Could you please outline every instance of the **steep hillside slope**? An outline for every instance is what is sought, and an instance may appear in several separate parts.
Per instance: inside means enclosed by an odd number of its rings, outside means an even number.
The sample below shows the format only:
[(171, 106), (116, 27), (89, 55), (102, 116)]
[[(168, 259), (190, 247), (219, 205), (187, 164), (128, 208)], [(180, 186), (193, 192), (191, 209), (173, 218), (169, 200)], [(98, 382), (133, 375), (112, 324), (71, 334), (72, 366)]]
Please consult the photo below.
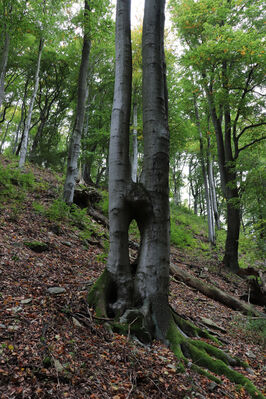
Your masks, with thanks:
[[(0, 178), (0, 399), (19, 398), (92, 398), (96, 399), (157, 398), (248, 398), (248, 394), (224, 377), (221, 386), (197, 374), (188, 367), (184, 373), (179, 370), (175, 357), (165, 346), (156, 341), (150, 347), (105, 329), (106, 320), (98, 320), (86, 303), (86, 293), (103, 269), (107, 251), (108, 232), (103, 226), (86, 215), (86, 211), (74, 206), (71, 210), (59, 200), (62, 186), (62, 178), (46, 170), (28, 167), (26, 174), (18, 172), (13, 164), (1, 158)], [(240, 370), (262, 391), (265, 384), (261, 328), (263, 320), (246, 317), (208, 298), (172, 277), (170, 284), (170, 303), (178, 313), (217, 334), (229, 353), (240, 357), (250, 364), (249, 371)], [(194, 235), (199, 242), (197, 251), (193, 244), (188, 251), (188, 246), (172, 247), (171, 261), (183, 269), (239, 297), (246, 289), (246, 284), (241, 278), (219, 273), (219, 254), (208, 251), (201, 231)], [(131, 254), (134, 259), (134, 247)]]

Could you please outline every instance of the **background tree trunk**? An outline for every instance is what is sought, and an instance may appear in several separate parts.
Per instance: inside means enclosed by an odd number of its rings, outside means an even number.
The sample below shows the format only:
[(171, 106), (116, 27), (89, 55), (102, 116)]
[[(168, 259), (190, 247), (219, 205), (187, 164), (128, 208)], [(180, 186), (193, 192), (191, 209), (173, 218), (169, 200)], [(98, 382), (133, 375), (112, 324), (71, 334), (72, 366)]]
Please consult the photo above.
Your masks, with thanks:
[(29, 109), (27, 117), (25, 126), (23, 139), (21, 145), (20, 153), (19, 166), (21, 168), (24, 166), (26, 158), (28, 142), (28, 138), (30, 127), (33, 109), (37, 92), (39, 83), (39, 76), (41, 60), (42, 53), (44, 42), (45, 41), (41, 38), (40, 40), (39, 47), (37, 63), (35, 77), (34, 88), (30, 102)]
[(80, 152), (80, 146), (83, 128), (87, 95), (87, 81), (89, 58), (91, 43), (87, 26), (90, 9), (89, 6), (89, 0), (85, 0), (85, 8), (84, 12), (85, 20), (84, 34), (82, 54), (82, 58), (80, 66), (78, 88), (78, 94), (76, 116), (74, 127), (70, 142), (68, 153), (67, 172), (64, 187), (64, 192), (63, 197), (65, 202), (69, 204), (73, 203), (74, 191), (78, 174), (78, 160)]
[(208, 183), (207, 174), (205, 164), (204, 156), (203, 141), (201, 128), (196, 97), (195, 92), (193, 95), (194, 105), (194, 109), (196, 121), (196, 123), (199, 135), (200, 147), (200, 160), (203, 178), (204, 184), (207, 213), (208, 227), (208, 234), (209, 242), (213, 245), (215, 245), (215, 226), (213, 222), (214, 220), (213, 214), (213, 210), (211, 204), (210, 189)]
[(232, 153), (231, 142), (231, 126), (229, 110), (225, 108), (224, 112), (225, 120), (225, 132), (223, 133), (221, 120), (217, 116), (212, 94), (212, 88), (206, 85), (205, 89), (208, 101), (211, 116), (216, 136), (218, 155), (218, 160), (221, 179), (221, 183), (224, 196), (226, 200), (227, 208), (227, 235), (225, 247), (225, 253), (223, 261), (226, 268), (230, 269), (233, 272), (239, 272), (238, 255), (238, 244), (240, 228), (240, 221), (239, 198), (236, 179), (236, 174), (232, 165), (234, 161)]
[(6, 138), (9, 128), (9, 126), (13, 119), (15, 115), (17, 109), (18, 103), (19, 102), (17, 102), (14, 109), (10, 120), (8, 121), (5, 131), (0, 147), (0, 155), (2, 152), (3, 146), (5, 142)]
[(3, 50), (2, 55), (0, 61), (0, 109), (3, 102), (5, 93), (4, 92), (4, 86), (5, 80), (6, 70), (8, 59), (9, 50), (10, 38), (8, 33), (6, 29), (5, 33), (5, 37)]

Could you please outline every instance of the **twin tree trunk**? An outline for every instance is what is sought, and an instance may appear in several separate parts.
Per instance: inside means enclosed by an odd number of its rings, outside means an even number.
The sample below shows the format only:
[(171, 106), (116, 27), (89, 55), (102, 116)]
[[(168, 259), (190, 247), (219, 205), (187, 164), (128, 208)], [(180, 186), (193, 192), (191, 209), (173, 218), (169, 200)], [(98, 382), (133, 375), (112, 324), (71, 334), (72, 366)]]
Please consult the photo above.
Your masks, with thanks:
[[(116, 62), (114, 99), (111, 124), (111, 132), (109, 154), (109, 200), (110, 246), (109, 255), (103, 285), (104, 295), (102, 313), (126, 323), (132, 322), (138, 319), (139, 328), (145, 330), (150, 339), (156, 337), (164, 340), (169, 327), (170, 311), (168, 304), (169, 254), (169, 189), (168, 185), (169, 165), (169, 136), (167, 112), (167, 96), (164, 55), (164, 0), (145, 0), (143, 30), (143, 120), (144, 142), (144, 168), (141, 183), (132, 182), (129, 152), (129, 133), (131, 100), (132, 66), (130, 22), (130, 0), (117, 0), (116, 21)], [(132, 220), (136, 220), (140, 231), (141, 239), (138, 257), (135, 264), (130, 264), (128, 242), (128, 229)]]
[[(218, 374), (225, 374), (230, 380), (245, 386), (250, 393), (256, 393), (256, 397), (263, 397), (246, 377), (231, 369), (231, 366), (244, 364), (205, 342), (191, 339), (190, 337), (203, 337), (211, 339), (218, 343), (208, 332), (203, 331), (181, 317), (171, 309), (168, 303), (169, 271), (169, 139), (167, 108), (167, 95), (164, 56), (164, 14), (165, 0), (145, 0), (142, 45), (143, 75), (143, 120), (144, 154), (143, 178), (140, 183), (132, 181), (129, 154), (129, 132), (131, 101), (132, 62), (131, 47), (130, 20), (130, 0), (117, 0), (116, 19), (116, 58), (114, 98), (111, 125), (109, 156), (109, 214), (110, 248), (106, 269), (89, 292), (87, 302), (96, 308), (96, 314), (101, 317), (114, 319), (112, 325), (120, 331), (133, 334), (143, 341), (148, 342), (155, 338), (169, 344), (178, 359), (186, 364), (189, 358), (193, 369), (220, 383), (221, 381), (206, 371), (206, 368)], [(138, 256), (134, 264), (130, 264), (129, 253), (128, 230), (132, 219), (137, 221), (141, 238)]]

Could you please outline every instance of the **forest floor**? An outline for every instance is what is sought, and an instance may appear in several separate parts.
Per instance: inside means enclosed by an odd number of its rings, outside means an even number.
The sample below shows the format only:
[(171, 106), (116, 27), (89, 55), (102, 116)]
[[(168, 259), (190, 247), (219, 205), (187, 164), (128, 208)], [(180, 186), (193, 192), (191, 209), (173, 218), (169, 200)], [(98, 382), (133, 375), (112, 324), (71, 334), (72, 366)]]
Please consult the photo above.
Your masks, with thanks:
[[(222, 384), (218, 385), (205, 377), (197, 374), (188, 367), (184, 373), (177, 371), (175, 355), (158, 341), (147, 347), (125, 336), (112, 333), (105, 328), (86, 305), (86, 296), (88, 289), (101, 273), (104, 267), (103, 254), (104, 238), (95, 238), (94, 246), (80, 238), (79, 229), (61, 221), (53, 221), (36, 211), (35, 201), (45, 206), (57, 198), (59, 181), (50, 171), (34, 168), (33, 172), (37, 180), (43, 183), (36, 189), (28, 191), (20, 202), (2, 198), (0, 213), (0, 399), (26, 398), (124, 399), (131, 398), (170, 398), (174, 399), (183, 398), (250, 398), (245, 390), (222, 377)], [(262, 391), (266, 384), (262, 337), (252, 328), (252, 320), (238, 312), (234, 311), (194, 290), (171, 277), (170, 290), (170, 303), (179, 314), (191, 320), (199, 326), (204, 326), (202, 317), (210, 319), (221, 329), (216, 330), (224, 343), (224, 350), (248, 362), (250, 366), (249, 372), (239, 369), (244, 374)], [(215, 254), (211, 257), (204, 256), (195, 258), (191, 253), (172, 248), (171, 261), (182, 268), (227, 292), (238, 297), (246, 291), (246, 282), (238, 277), (229, 275), (219, 270), (220, 265)], [(29, 248), (25, 242), (37, 240), (47, 244), (46, 250), (38, 253)], [(51, 293), (50, 287), (63, 288), (61, 293)]]

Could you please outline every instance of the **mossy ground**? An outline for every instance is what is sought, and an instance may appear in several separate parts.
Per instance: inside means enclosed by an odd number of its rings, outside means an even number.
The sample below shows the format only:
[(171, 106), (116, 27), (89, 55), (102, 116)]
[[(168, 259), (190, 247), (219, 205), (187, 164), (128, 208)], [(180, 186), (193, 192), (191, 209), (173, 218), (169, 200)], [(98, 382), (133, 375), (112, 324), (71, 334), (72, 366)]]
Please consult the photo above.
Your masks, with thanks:
[[(188, 363), (198, 373), (204, 375), (217, 383), (221, 383), (221, 381), (217, 376), (225, 376), (234, 383), (242, 386), (252, 397), (256, 398), (263, 399), (264, 397), (249, 379), (239, 372), (234, 370), (232, 366), (239, 366), (243, 368), (248, 368), (248, 364), (238, 359), (230, 356), (214, 345), (222, 345), (217, 338), (213, 336), (205, 330), (198, 327), (189, 321), (179, 316), (176, 312), (172, 310), (169, 327), (166, 336), (166, 342), (176, 356), (179, 362), (178, 367), (180, 371), (184, 371)], [(89, 292), (87, 299), (90, 306), (94, 306), (97, 316), (106, 317), (106, 293), (107, 273), (106, 269)], [(133, 323), (120, 323), (116, 320), (109, 323), (113, 331), (129, 336), (130, 335), (134, 336), (146, 343), (149, 341), (150, 334), (143, 329), (143, 323), (137, 317)], [(214, 343), (211, 344), (199, 339), (204, 338), (209, 340)]]

